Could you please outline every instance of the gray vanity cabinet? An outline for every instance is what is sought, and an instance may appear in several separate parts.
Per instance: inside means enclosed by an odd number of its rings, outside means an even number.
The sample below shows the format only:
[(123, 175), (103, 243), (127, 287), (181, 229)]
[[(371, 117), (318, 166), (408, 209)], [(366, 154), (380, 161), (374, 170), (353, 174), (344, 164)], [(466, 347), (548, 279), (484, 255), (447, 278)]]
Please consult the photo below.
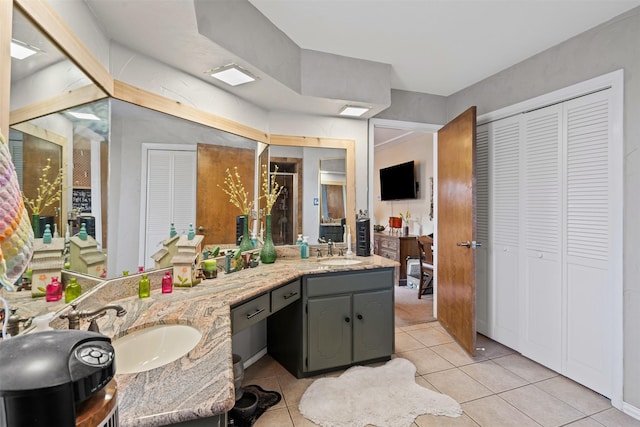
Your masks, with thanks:
[(299, 304), (293, 305), (271, 316), (268, 321), (268, 352), (298, 378), (345, 367), (364, 362), (388, 360), (394, 351), (394, 297), (393, 291), (394, 271), (391, 267), (382, 269), (351, 271), (303, 276), (302, 282), (302, 298)]

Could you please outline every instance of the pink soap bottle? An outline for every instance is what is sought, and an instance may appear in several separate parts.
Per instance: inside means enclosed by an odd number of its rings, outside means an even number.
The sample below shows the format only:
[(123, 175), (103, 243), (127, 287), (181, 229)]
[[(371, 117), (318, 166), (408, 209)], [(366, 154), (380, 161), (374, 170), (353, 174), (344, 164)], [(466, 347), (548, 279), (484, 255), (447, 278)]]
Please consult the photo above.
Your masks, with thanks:
[(57, 277), (53, 277), (50, 283), (46, 287), (46, 293), (45, 297), (46, 301), (51, 302), (60, 300), (62, 297), (62, 286), (59, 281)]
[(162, 280), (162, 293), (170, 293), (172, 292), (173, 284), (173, 279), (170, 272), (166, 271), (164, 276)]

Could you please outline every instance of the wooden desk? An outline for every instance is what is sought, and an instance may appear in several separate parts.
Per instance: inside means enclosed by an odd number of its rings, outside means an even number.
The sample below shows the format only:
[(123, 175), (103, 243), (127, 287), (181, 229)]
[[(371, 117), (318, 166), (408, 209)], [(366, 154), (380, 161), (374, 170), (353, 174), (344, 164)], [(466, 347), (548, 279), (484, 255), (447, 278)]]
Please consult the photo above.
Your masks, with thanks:
[(420, 258), (419, 251), (416, 235), (403, 236), (391, 235), (387, 233), (380, 233), (376, 232), (374, 235), (374, 254), (399, 262), (400, 266), (396, 272), (395, 283), (402, 285), (406, 285), (407, 278), (406, 263), (407, 258)]

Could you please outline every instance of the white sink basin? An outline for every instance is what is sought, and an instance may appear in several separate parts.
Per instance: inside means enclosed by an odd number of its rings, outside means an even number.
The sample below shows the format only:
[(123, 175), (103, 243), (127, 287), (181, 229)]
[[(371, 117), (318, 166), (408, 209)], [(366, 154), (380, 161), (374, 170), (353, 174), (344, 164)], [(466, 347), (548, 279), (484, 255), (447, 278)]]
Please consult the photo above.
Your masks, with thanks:
[(157, 325), (138, 330), (114, 340), (112, 344), (115, 350), (116, 370), (117, 374), (127, 374), (147, 371), (164, 365), (174, 361), (185, 355), (196, 346), (202, 335), (198, 329), (187, 325), (175, 324)]
[(336, 258), (338, 259), (328, 259), (320, 261), (319, 263), (323, 265), (332, 266), (344, 266), (351, 265), (360, 264), (362, 261), (354, 259)]

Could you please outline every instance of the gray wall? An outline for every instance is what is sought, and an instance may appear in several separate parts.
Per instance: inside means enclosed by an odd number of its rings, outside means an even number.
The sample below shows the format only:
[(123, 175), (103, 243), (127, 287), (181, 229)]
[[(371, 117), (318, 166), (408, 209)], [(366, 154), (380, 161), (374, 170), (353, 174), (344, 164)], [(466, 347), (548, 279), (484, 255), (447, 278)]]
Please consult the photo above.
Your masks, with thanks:
[(637, 187), (640, 177), (640, 79), (640, 7), (528, 59), (448, 97), (447, 102), (447, 120), (452, 119), (471, 105), (478, 106), (478, 114), (482, 114), (592, 78), (619, 69), (624, 69), (624, 240), (623, 244), (624, 334), (624, 401), (640, 409), (640, 335), (636, 332), (640, 321), (640, 249), (640, 193)]

